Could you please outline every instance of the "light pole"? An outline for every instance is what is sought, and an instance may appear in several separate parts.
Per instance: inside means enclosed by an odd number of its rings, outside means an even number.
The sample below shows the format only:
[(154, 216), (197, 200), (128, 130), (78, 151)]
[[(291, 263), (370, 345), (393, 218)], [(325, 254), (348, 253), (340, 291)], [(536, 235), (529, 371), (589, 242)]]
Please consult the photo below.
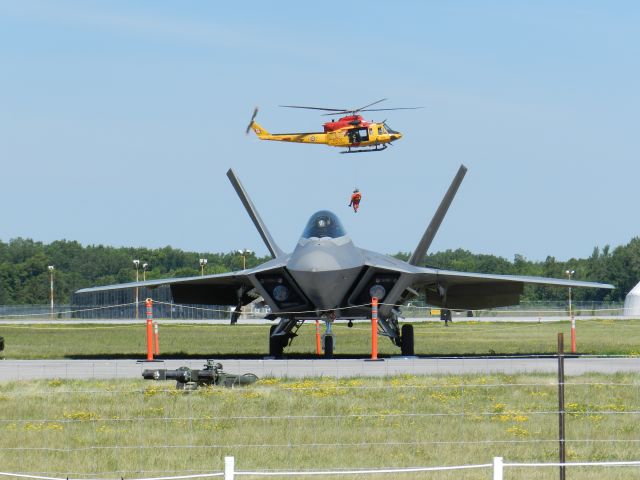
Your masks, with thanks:
[(204, 274), (204, 270), (207, 263), (207, 259), (205, 258), (200, 258), (199, 261), (200, 268), (201, 272), (201, 276), (205, 275)]
[(52, 320), (54, 317), (54, 272), (55, 268), (53, 265), (49, 265), (48, 267), (50, 279), (50, 316)]
[[(569, 286), (569, 313), (571, 325), (571, 353), (576, 353), (576, 329), (575, 320), (572, 313), (572, 305), (571, 286)], [(572, 275), (576, 274), (574, 270), (566, 270), (565, 272), (568, 276), (569, 280), (571, 280)]]
[(246, 269), (246, 256), (251, 254), (254, 253), (252, 250), (246, 249), (238, 249), (237, 252), (242, 256), (243, 260), (243, 270)]
[(143, 266), (143, 281), (146, 281), (146, 272), (148, 268), (148, 263), (143, 263), (142, 268)]
[[(138, 309), (139, 295), (139, 289), (137, 285), (136, 284), (135, 292), (135, 315), (136, 321), (139, 317)], [(133, 262), (136, 270), (136, 283), (139, 281), (139, 272), (140, 260), (134, 258)]]
[[(572, 311), (572, 289), (570, 285), (568, 290), (569, 308), (569, 314), (570, 318), (573, 318)], [(570, 281), (573, 274), (574, 276), (575, 272), (576, 271), (572, 270), (566, 270), (565, 272), (568, 276), (568, 277)]]

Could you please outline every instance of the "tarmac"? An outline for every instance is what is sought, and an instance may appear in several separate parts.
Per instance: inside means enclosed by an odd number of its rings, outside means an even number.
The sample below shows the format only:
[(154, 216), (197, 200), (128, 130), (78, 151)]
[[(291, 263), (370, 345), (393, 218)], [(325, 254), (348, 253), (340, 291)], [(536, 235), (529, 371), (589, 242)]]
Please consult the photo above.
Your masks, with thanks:
[[(544, 373), (557, 373), (558, 363), (557, 357), (480, 357), (476, 358), (464, 357), (423, 358), (415, 357), (390, 357), (378, 362), (364, 359), (246, 359), (241, 360), (225, 359), (221, 361), (225, 371), (238, 374), (253, 373), (259, 377), (294, 378), (323, 376), (333, 378), (356, 377), (371, 377), (405, 375), (493, 374)], [(140, 379), (143, 369), (162, 368), (173, 369), (184, 366), (196, 369), (203, 368), (205, 359), (176, 359), (154, 362), (146, 362), (133, 359), (105, 360), (0, 360), (0, 382), (41, 379)], [(640, 358), (618, 357), (569, 357), (565, 358), (565, 375), (572, 376), (587, 373), (597, 373), (612, 374), (618, 372), (629, 372), (640, 373)]]

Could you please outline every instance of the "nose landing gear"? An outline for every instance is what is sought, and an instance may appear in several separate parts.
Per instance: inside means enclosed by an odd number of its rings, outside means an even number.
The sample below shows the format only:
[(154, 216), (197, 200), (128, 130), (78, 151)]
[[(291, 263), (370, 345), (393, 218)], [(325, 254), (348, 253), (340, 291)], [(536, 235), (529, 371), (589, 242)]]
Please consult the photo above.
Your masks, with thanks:
[[(290, 345), (292, 339), (297, 336), (297, 331), (305, 321), (304, 319), (298, 319), (291, 317), (282, 317), (277, 325), (271, 325), (269, 335), (269, 357), (276, 358), (282, 358), (284, 352), (284, 348)], [(321, 339), (324, 358), (332, 358), (334, 353), (336, 341), (335, 335), (332, 331), (332, 324), (336, 319), (335, 312), (331, 311), (322, 315), (322, 319), (325, 323), (326, 329)]]
[(324, 354), (324, 358), (332, 358), (333, 356), (335, 344), (335, 334), (332, 333), (331, 327), (332, 323), (335, 318), (335, 315), (330, 315), (325, 317), (324, 322), (325, 320), (326, 330), (322, 337), (322, 342)]

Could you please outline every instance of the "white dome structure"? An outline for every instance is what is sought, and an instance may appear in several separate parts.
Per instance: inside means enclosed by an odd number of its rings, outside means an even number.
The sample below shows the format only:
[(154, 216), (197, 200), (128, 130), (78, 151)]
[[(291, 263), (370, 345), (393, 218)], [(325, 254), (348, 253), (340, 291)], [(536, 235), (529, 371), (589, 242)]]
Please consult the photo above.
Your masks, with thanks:
[(638, 283), (627, 295), (625, 298), (624, 307), (624, 316), (636, 316), (640, 317), (640, 283)]

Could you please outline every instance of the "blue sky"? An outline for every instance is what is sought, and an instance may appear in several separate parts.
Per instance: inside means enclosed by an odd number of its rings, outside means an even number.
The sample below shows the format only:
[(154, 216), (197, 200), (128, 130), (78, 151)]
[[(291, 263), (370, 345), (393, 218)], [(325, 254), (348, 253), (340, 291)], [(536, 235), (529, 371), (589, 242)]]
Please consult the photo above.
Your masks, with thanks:
[[(512, 258), (517, 253), (534, 260), (588, 256), (595, 246), (624, 244), (640, 233), (637, 217), (639, 170), (640, 3), (634, 2), (474, 2), (300, 2), (38, 1), (0, 2), (0, 119), (1, 205), (0, 240), (28, 237), (47, 242), (64, 238), (88, 244), (159, 247), (166, 245), (193, 251), (266, 250), (224, 174), (233, 166), (281, 247), (290, 252), (312, 212), (326, 208), (338, 213), (357, 246), (387, 253), (413, 250), (460, 163), (470, 169), (431, 249), (460, 248)], [(424, 110), (369, 113), (367, 119), (386, 121), (406, 136), (393, 147), (376, 154), (342, 155), (330, 147), (261, 142), (243, 133), (254, 106), (260, 105), (259, 121), (271, 131), (316, 131), (327, 118), (312, 111), (281, 109), (279, 104), (351, 107), (365, 104), (388, 96), (387, 107), (425, 105)], [(354, 185), (364, 192), (360, 211), (356, 216), (346, 206)]]

